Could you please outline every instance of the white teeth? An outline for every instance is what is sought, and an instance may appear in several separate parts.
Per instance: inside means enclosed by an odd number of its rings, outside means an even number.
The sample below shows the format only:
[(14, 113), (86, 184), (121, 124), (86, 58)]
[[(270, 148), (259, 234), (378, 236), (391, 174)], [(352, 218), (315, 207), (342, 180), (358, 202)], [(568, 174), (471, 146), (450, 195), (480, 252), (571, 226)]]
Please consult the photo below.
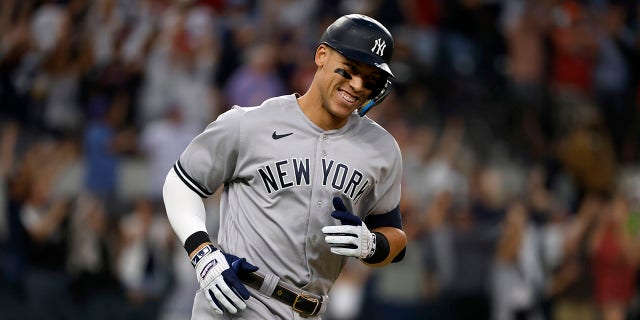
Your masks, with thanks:
[(339, 91), (340, 96), (347, 101), (351, 103), (355, 102), (357, 99), (354, 97), (350, 95), (343, 91)]

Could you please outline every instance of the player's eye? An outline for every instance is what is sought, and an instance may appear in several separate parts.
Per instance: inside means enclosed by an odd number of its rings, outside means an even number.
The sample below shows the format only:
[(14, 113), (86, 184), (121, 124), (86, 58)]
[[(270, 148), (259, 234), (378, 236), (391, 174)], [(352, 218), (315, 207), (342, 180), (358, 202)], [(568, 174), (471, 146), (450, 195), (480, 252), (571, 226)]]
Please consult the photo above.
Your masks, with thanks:
[(380, 90), (384, 86), (386, 82), (386, 78), (384, 77), (371, 77), (366, 80), (365, 81), (363, 85), (366, 89), (376, 92)]
[(365, 81), (363, 86), (367, 89), (370, 90), (374, 91), (375, 90), (379, 87), (379, 83), (378, 81), (368, 80), (366, 81)]

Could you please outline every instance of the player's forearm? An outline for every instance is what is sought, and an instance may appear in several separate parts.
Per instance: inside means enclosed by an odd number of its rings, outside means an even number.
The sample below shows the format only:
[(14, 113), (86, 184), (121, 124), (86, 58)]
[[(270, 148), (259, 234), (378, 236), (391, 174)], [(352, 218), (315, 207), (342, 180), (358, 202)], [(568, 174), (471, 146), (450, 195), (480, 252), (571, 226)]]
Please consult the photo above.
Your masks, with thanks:
[(204, 204), (201, 197), (189, 188), (182, 182), (172, 168), (167, 175), (163, 189), (163, 197), (168, 219), (174, 231), (182, 243), (185, 244), (187, 238), (198, 231), (202, 231), (206, 232), (206, 218)]
[(406, 247), (407, 239), (405, 233), (400, 229), (392, 227), (380, 227), (372, 230), (373, 232), (377, 232), (383, 235), (387, 239), (389, 248), (389, 253), (387, 257), (382, 261), (377, 263), (365, 263), (370, 266), (375, 267), (380, 267), (385, 266), (391, 263), (396, 256)]

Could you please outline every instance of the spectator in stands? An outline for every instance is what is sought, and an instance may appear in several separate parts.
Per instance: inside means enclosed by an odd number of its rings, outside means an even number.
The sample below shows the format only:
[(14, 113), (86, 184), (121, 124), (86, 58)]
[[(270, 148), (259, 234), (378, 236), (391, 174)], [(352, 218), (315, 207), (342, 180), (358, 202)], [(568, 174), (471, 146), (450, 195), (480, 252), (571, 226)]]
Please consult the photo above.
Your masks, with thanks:
[(99, 95), (92, 100), (90, 110), (96, 117), (87, 125), (84, 143), (85, 162), (86, 170), (84, 184), (89, 192), (103, 201), (107, 205), (108, 215), (115, 214), (112, 206), (117, 204), (116, 191), (118, 184), (118, 173), (120, 162), (120, 157), (126, 152), (133, 150), (136, 145), (135, 133), (131, 129), (122, 127), (128, 105), (128, 97), (124, 95), (116, 95), (112, 100), (105, 96)]
[(277, 46), (269, 41), (263, 41), (254, 44), (249, 48), (245, 54), (245, 61), (237, 70), (233, 72), (224, 90), (225, 96), (225, 100), (231, 105), (237, 105), (245, 107), (256, 106), (269, 97), (282, 95), (286, 92), (283, 81), (278, 73), (277, 56)]
[(600, 319), (607, 320), (624, 320), (627, 316), (627, 309), (636, 291), (636, 278), (640, 263), (640, 236), (630, 228), (630, 211), (627, 197), (619, 193), (608, 199), (596, 218), (597, 223), (590, 240), (590, 246), (592, 262), (592, 268), (594, 283), (594, 296), (599, 308)]

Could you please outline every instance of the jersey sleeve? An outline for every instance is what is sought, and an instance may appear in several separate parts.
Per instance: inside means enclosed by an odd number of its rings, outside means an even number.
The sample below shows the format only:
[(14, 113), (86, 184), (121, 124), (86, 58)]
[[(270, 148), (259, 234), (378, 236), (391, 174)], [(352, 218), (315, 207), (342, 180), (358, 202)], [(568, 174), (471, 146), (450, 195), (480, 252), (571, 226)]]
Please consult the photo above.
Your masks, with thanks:
[(394, 139), (392, 150), (394, 150), (392, 159), (388, 168), (385, 170), (384, 175), (381, 176), (377, 186), (372, 193), (370, 201), (365, 201), (371, 205), (367, 210), (367, 215), (381, 215), (398, 209), (401, 196), (401, 185), (403, 165), (400, 149)]
[(190, 188), (204, 198), (210, 196), (223, 183), (232, 179), (235, 169), (238, 153), (240, 126), (242, 117), (245, 112), (242, 108), (234, 107), (220, 116), (206, 127), (204, 131), (194, 138), (180, 156), (173, 168), (181, 180)]

